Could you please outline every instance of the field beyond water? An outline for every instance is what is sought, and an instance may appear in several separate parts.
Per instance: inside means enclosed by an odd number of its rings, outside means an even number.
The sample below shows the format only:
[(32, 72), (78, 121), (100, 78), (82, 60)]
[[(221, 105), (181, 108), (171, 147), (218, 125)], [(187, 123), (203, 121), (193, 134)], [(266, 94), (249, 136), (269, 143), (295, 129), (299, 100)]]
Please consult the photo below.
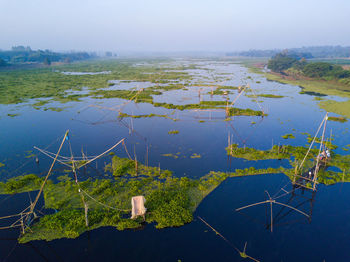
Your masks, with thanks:
[[(63, 147), (35, 210), (36, 218), (27, 220), (25, 230), (21, 231), (21, 217), (0, 219), (0, 227), (19, 225), (15, 228), (0, 230), (0, 261), (72, 260), (79, 261), (199, 261), (348, 261), (350, 257), (347, 252), (349, 225), (350, 165), (349, 117), (347, 109), (348, 97), (346, 93), (314, 82), (301, 88), (293, 81), (283, 83), (269, 74), (256, 73), (245, 66), (247, 62), (229, 58), (180, 58), (174, 59), (123, 59), (90, 61), (43, 68), (12, 70), (0, 72), (0, 216), (18, 214), (33, 202), (47, 173), (66, 131), (70, 134), (63, 142)], [(331, 158), (319, 173), (317, 191), (308, 190), (313, 186), (308, 181), (303, 189), (293, 188), (294, 172), (307, 173), (314, 166), (319, 150), (322, 128), (307, 156), (309, 146), (326, 113), (325, 109), (331, 111), (325, 129), (325, 144), (331, 151)], [(145, 195), (147, 212), (144, 218), (130, 219), (131, 196)], [(87, 161), (104, 152), (120, 141), (124, 142), (86, 165)], [(237, 212), (237, 208), (269, 200), (276, 201), (250, 207)]]
[[(250, 68), (252, 72), (264, 74), (264, 75), (268, 80), (298, 86), (303, 89), (299, 92), (302, 94), (308, 94), (317, 96), (319, 101), (319, 106), (325, 110), (331, 112), (342, 115), (349, 118), (350, 116), (350, 86), (346, 84), (334, 80), (330, 80), (316, 79), (298, 76), (289, 75), (285, 75), (264, 70), (264, 64), (265, 66), (268, 60), (247, 60), (243, 63)], [(332, 63), (338, 61), (328, 60), (324, 60), (324, 62)], [(344, 99), (339, 100), (330, 98), (334, 96)]]

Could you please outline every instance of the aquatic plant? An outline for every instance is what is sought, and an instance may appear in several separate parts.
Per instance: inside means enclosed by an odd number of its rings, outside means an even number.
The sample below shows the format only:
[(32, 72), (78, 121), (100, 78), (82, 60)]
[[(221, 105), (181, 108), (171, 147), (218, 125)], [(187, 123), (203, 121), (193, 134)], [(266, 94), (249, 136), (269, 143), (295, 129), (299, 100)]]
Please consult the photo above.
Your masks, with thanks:
[(328, 120), (331, 121), (341, 122), (342, 123), (347, 122), (347, 119), (344, 117), (328, 117)]
[(251, 95), (247, 95), (247, 97), (258, 97), (273, 98), (281, 98), (285, 97), (281, 95), (267, 94), (257, 94), (256, 96), (254, 95), (255, 96)]
[[(61, 238), (74, 238), (86, 231), (105, 226), (113, 226), (120, 230), (141, 226), (142, 220), (132, 220), (124, 217), (130, 212), (131, 205), (130, 200), (132, 196), (144, 195), (147, 201), (146, 206), (148, 211), (145, 218), (147, 223), (155, 222), (157, 228), (180, 226), (193, 220), (192, 214), (203, 199), (224, 180), (230, 177), (271, 173), (279, 173), (284, 169), (258, 169), (252, 168), (241, 170), (237, 170), (233, 173), (217, 172), (212, 172), (196, 180), (185, 177), (180, 178), (174, 177), (170, 171), (160, 169), (156, 167), (148, 167), (129, 159), (113, 156), (111, 161), (106, 168), (106, 172), (114, 174), (115, 179), (89, 179), (79, 182), (79, 186), (67, 175), (58, 178), (58, 182), (48, 181), (44, 189), (44, 196), (45, 208), (58, 210), (53, 214), (47, 214), (34, 222), (19, 239), (21, 243), (40, 239), (51, 240)], [(25, 175), (0, 183), (0, 193), (5, 194), (11, 194), (38, 190), (43, 180), (35, 175)], [(89, 227), (85, 226), (84, 207), (79, 192), (83, 194), (88, 207), (88, 213)]]
[(201, 155), (196, 153), (194, 153), (189, 157), (193, 159), (197, 158), (201, 158)]
[(282, 138), (287, 139), (295, 139), (295, 136), (292, 134), (286, 134), (282, 136)]
[(128, 117), (137, 119), (138, 118), (147, 118), (158, 117), (170, 119), (174, 121), (176, 121), (178, 120), (167, 115), (155, 114), (152, 113), (147, 115), (130, 115), (126, 113), (120, 112), (119, 113), (118, 117), (122, 118), (126, 118)]
[(179, 134), (179, 130), (171, 130), (167, 132), (169, 133), (167, 134)]

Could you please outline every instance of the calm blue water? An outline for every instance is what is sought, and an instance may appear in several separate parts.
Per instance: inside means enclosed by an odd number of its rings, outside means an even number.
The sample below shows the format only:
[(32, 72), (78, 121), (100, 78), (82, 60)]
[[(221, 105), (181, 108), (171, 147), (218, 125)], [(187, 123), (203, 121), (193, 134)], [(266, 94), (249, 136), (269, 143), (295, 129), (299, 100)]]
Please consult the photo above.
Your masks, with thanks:
[[(79, 156), (82, 150), (89, 155), (99, 154), (124, 137), (129, 152), (133, 154), (134, 147), (138, 160), (146, 162), (148, 149), (148, 164), (173, 171), (176, 176), (200, 177), (211, 171), (231, 171), (252, 166), (257, 168), (289, 166), (288, 161), (271, 160), (265, 161), (247, 161), (240, 159), (228, 159), (225, 149), (229, 135), (235, 143), (266, 150), (274, 144), (306, 145), (306, 138), (301, 132), (314, 133), (325, 115), (324, 110), (319, 109), (313, 96), (297, 94), (301, 88), (269, 81), (258, 75), (249, 72), (242, 65), (224, 62), (177, 60), (174, 65), (196, 63), (203, 69), (190, 70), (195, 79), (185, 83), (189, 91), (178, 90), (166, 92), (160, 96), (155, 96), (154, 101), (178, 104), (197, 103), (201, 100), (223, 100), (222, 96), (210, 96), (211, 87), (206, 86), (190, 87), (195, 84), (212, 84), (237, 85), (250, 84), (256, 93), (283, 95), (283, 99), (257, 98), (261, 105), (269, 115), (262, 119), (258, 117), (234, 117), (232, 121), (224, 121), (224, 111), (213, 112), (181, 111), (156, 108), (149, 104), (127, 104), (121, 111), (130, 114), (169, 114), (180, 121), (161, 118), (133, 119), (127, 118), (120, 120), (115, 109), (125, 101), (118, 99), (95, 99), (87, 98), (82, 101), (63, 104), (51, 103), (44, 107), (65, 107), (61, 113), (34, 109), (28, 104), (14, 105), (0, 105), (0, 161), (7, 166), (0, 168), (1, 180), (27, 173), (46, 174), (51, 160), (32, 148), (36, 146), (55, 152), (65, 131), (69, 129), (74, 155)], [(131, 230), (120, 232), (113, 228), (102, 228), (86, 233), (75, 240), (35, 241), (25, 245), (16, 244), (17, 230), (0, 232), (0, 261), (197, 261), (242, 261), (237, 252), (196, 217), (201, 216), (240, 250), (247, 241), (247, 254), (262, 261), (350, 261), (350, 256), (347, 250), (350, 230), (349, 213), (349, 185), (320, 186), (314, 197), (308, 191), (291, 199), (289, 195), (279, 200), (284, 203), (288, 203), (312, 215), (311, 223), (306, 217), (274, 205), (274, 232), (270, 232), (266, 207), (262, 205), (237, 212), (236, 208), (266, 199), (265, 189), (274, 194), (290, 182), (283, 174), (229, 179), (223, 183), (202, 202), (194, 215), (195, 221), (183, 227), (158, 230), (149, 224), (142, 230)], [(338, 153), (345, 153), (341, 148), (349, 143), (349, 123), (328, 122), (327, 135), (334, 134)], [(12, 197), (0, 196), (0, 215), (13, 213), (28, 205), (28, 194), (20, 194)], [(101, 159), (87, 170), (89, 176), (102, 177), (104, 163), (109, 161), (108, 157)], [(243, 95), (234, 106), (259, 110), (252, 98)], [(115, 89), (121, 84), (123, 89), (138, 87), (137, 83), (120, 83), (116, 81)], [(125, 149), (118, 147), (115, 151), (120, 157), (126, 157)], [(292, 132), (297, 138), (285, 140), (280, 136)], [(37, 155), (40, 161), (37, 165), (33, 157), (25, 158), (33, 154)], [(180, 130), (178, 135), (168, 135), (169, 130)], [(64, 168), (57, 165), (54, 174), (59, 174)], [(238, 93), (231, 90), (230, 98), (231, 102)], [(163, 155), (170, 153), (179, 155), (177, 159)], [(68, 147), (64, 147), (62, 154), (69, 155)], [(201, 158), (190, 158), (193, 153), (200, 154)], [(9, 113), (19, 113), (17, 117), (8, 117)], [(98, 105), (106, 108), (99, 108), (90, 105)]]

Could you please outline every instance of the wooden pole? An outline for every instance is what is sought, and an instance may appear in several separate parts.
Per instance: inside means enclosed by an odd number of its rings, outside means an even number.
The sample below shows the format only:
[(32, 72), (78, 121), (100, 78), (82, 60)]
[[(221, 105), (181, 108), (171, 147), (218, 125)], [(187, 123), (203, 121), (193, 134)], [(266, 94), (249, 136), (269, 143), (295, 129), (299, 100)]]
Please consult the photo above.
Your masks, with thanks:
[(69, 131), (70, 130), (67, 130), (63, 138), (59, 148), (57, 152), (54, 160), (51, 165), (49, 170), (45, 178), (37, 195), (34, 201), (30, 206), (30, 210), (29, 213), (26, 218), (26, 222), (29, 218), (30, 214), (32, 214), (35, 207), (38, 201), (46, 183), (52, 171), (54, 165), (60, 152), (65, 141), (68, 135)]
[(319, 156), (322, 149), (325, 133), (327, 121), (328, 119), (328, 112), (327, 112), (325, 117), (324, 119), (325, 123), (324, 121), (324, 126), (322, 134), (321, 142), (320, 144), (319, 155), (317, 157), (316, 167), (315, 169), (313, 181), (313, 191), (317, 190), (316, 189), (317, 175), (317, 174), (319, 170)]
[(116, 147), (126, 139), (124, 138), (122, 139), (117, 143), (107, 150), (99, 155), (90, 160), (78, 167), (75, 169), (79, 169), (84, 166), (92, 162), (103, 155), (107, 153)]
[(135, 167), (135, 171), (137, 175), (138, 172), (138, 163), (136, 154), (135, 145), (134, 146), (134, 155)]

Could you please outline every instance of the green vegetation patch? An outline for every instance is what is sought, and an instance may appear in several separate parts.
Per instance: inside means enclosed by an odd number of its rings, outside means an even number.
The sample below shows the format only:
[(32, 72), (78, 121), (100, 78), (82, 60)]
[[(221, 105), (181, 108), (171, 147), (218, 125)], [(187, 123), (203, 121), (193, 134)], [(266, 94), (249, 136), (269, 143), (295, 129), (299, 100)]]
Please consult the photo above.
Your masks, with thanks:
[(201, 158), (201, 155), (196, 153), (194, 153), (189, 157), (193, 159), (197, 158)]
[(254, 110), (247, 108), (249, 109), (242, 109), (238, 108), (230, 107), (228, 111), (228, 116), (266, 116), (268, 115), (261, 111), (259, 111)]
[[(49, 179), (44, 189), (44, 196), (45, 208), (57, 210), (55, 214), (47, 214), (34, 221), (30, 228), (25, 233), (21, 235), (19, 241), (23, 243), (35, 240), (52, 240), (62, 238), (75, 238), (87, 231), (104, 226), (111, 226), (119, 230), (137, 228), (143, 223), (143, 219), (139, 218), (134, 220), (127, 218), (130, 214), (131, 205), (130, 201), (133, 196), (141, 195), (145, 196), (147, 212), (145, 218), (146, 223), (155, 223), (157, 228), (181, 226), (192, 221), (194, 212), (202, 200), (225, 179), (232, 177), (279, 173), (284, 173), (291, 178), (294, 173), (294, 169), (277, 168), (257, 169), (253, 167), (242, 169), (238, 169), (230, 173), (213, 171), (199, 179), (182, 178), (174, 177), (170, 171), (154, 167), (148, 167), (134, 161), (114, 156), (111, 163), (105, 168), (115, 174), (115, 179), (89, 179), (79, 183), (80, 191), (83, 195), (88, 206), (88, 215), (89, 227), (85, 223), (84, 207), (78, 187), (75, 182), (67, 176), (59, 177), (57, 184)], [(0, 193), (9, 194), (38, 190), (43, 180), (35, 175), (27, 175), (10, 179), (4, 183), (0, 183)], [(349, 168), (350, 156), (333, 155), (330, 165), (340, 167), (343, 173), (328, 172), (320, 173), (320, 182), (327, 184), (350, 180)], [(305, 149), (287, 147), (280, 152), (266, 152), (270, 158), (283, 157), (287, 158), (287, 151), (293, 151), (293, 155), (300, 150), (303, 154)], [(259, 159), (267, 159), (266, 154), (245, 149), (244, 155), (249, 151), (253, 154), (260, 154)], [(258, 157), (249, 157), (255, 159)]]
[(5, 182), (0, 182), (0, 194), (10, 194), (19, 193), (37, 190), (39, 189), (41, 184), (43, 180), (35, 175), (34, 174), (30, 174), (28, 175), (20, 176), (13, 178), (10, 179)]
[(147, 118), (158, 117), (170, 119), (174, 121), (176, 121), (178, 120), (167, 115), (155, 114), (152, 113), (147, 115), (130, 115), (126, 113), (119, 112), (119, 117), (121, 118), (125, 118), (129, 117), (137, 119), (138, 118)]
[(347, 122), (347, 119), (344, 117), (328, 117), (328, 120), (331, 121), (341, 122), (342, 123)]
[(347, 118), (350, 118), (350, 100), (345, 101), (341, 102), (336, 101), (332, 100), (327, 100), (325, 101), (321, 101), (319, 104), (320, 108), (322, 108), (329, 112), (333, 112), (343, 116)]
[(143, 103), (141, 102), (152, 103), (153, 99), (152, 95), (158, 95), (162, 94), (161, 92), (157, 91), (144, 89), (142, 92), (137, 91), (121, 90), (100, 90), (94, 91), (91, 93), (93, 98), (103, 99), (106, 98), (120, 98), (128, 100), (134, 99), (135, 102), (138, 102)]
[(169, 133), (167, 134), (179, 134), (179, 130), (171, 130), (167, 132)]
[[(144, 195), (146, 199), (146, 205), (147, 211), (145, 219), (147, 223), (155, 222), (157, 228), (180, 226), (192, 221), (193, 213), (201, 201), (206, 196), (223, 181), (229, 177), (235, 177), (245, 175), (251, 175), (271, 173), (279, 173), (284, 169), (267, 169), (257, 170), (253, 168), (238, 170), (234, 173), (212, 172), (199, 179), (195, 180), (185, 177), (179, 178), (172, 176), (171, 172), (153, 167), (147, 167), (138, 163), (137, 167), (131, 164), (132, 160), (119, 158), (115, 155), (108, 167), (114, 173), (118, 174), (114, 180), (108, 179), (90, 179), (80, 182), (80, 186), (89, 209), (88, 213), (89, 227), (85, 225), (84, 207), (79, 193), (79, 189), (75, 182), (67, 177), (60, 177), (58, 183), (54, 183), (49, 179), (44, 189), (45, 208), (58, 210), (56, 213), (42, 216), (39, 220), (35, 220), (31, 227), (18, 239), (22, 243), (34, 240), (50, 240), (62, 238), (75, 238), (84, 232), (103, 226), (114, 226), (117, 230), (121, 230), (139, 227), (143, 221), (139, 219), (133, 220), (126, 218), (130, 213), (131, 205), (130, 198), (137, 195)], [(8, 180), (6, 183), (0, 183), (0, 193), (9, 194), (38, 190), (43, 180), (35, 175), (28, 175)]]
[(282, 136), (282, 138), (287, 139), (295, 139), (295, 136), (292, 134), (286, 134)]
[(20, 114), (9, 114), (11, 113), (7, 114), (7, 116), (11, 117), (15, 117), (19, 115)]
[[(133, 66), (138, 62), (146, 62), (131, 59), (127, 60), (117, 59), (119, 60), (97, 60), (64, 65), (48, 68), (24, 69), (22, 68), (4, 71), (0, 71), (0, 104), (12, 104), (25, 102), (30, 99), (43, 98), (50, 98), (55, 101), (65, 102), (74, 101), (79, 101), (79, 98), (89, 96), (90, 94), (80, 94), (70, 95), (65, 91), (82, 91), (85, 87), (91, 92), (98, 90), (101, 91), (92, 94), (94, 96), (107, 97), (105, 98), (118, 97), (128, 99), (128, 95), (120, 91), (116, 92), (103, 92), (102, 88), (108, 88), (111, 80), (126, 80), (138, 82), (148, 82), (155, 83), (191, 79), (190, 73), (176, 71), (172, 68), (163, 67), (159, 67), (159, 62), (165, 60), (148, 60), (149, 65)], [(61, 73), (64, 71), (69, 72), (95, 72), (110, 71), (110, 74), (101, 74), (69, 75)], [(140, 95), (142, 99), (149, 100), (151, 94), (161, 94), (149, 88), (148, 95)], [(163, 89), (179, 89), (180, 85), (170, 84), (166, 87), (159, 87)], [(36, 102), (34, 107), (38, 107), (44, 105), (40, 102)], [(108, 91), (114, 90), (104, 90)]]
[[(257, 94), (256, 97), (261, 97), (270, 98), (282, 98), (285, 97), (281, 95), (267, 94)], [(247, 95), (247, 97), (255, 97), (254, 95)]]
[(290, 158), (290, 154), (288, 154), (287, 149), (286, 147), (280, 147), (276, 145), (275, 144), (271, 150), (258, 150), (253, 148), (245, 147), (240, 147), (236, 144), (233, 144), (226, 148), (228, 154), (234, 157), (239, 158), (243, 158), (249, 160), (256, 160), (277, 159), (288, 159)]

